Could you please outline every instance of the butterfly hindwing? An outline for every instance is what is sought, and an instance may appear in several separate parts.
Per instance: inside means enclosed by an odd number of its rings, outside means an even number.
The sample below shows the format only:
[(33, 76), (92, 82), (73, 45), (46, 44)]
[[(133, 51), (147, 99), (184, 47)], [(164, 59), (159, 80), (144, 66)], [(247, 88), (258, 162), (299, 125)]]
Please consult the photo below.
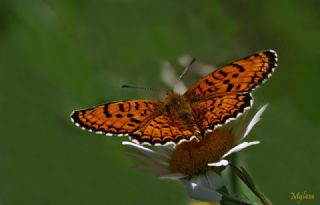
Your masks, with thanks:
[(195, 101), (192, 105), (193, 110), (198, 121), (198, 125), (200, 125), (201, 131), (203, 133), (206, 131), (211, 131), (220, 126), (226, 123), (231, 120), (236, 118), (247, 110), (252, 104), (252, 98), (250, 93), (245, 93), (243, 94), (234, 94), (226, 95), (219, 97), (196, 102)]
[(187, 141), (191, 140), (194, 136), (195, 131), (194, 130), (198, 128), (188, 127), (184, 122), (178, 119), (173, 119), (168, 116), (164, 115), (160, 115), (149, 121), (146, 125), (132, 134), (133, 141), (144, 144), (159, 145), (164, 145), (168, 143), (172, 143), (177, 144), (183, 141)]
[(92, 108), (76, 111), (71, 114), (71, 118), (74, 123), (81, 128), (101, 134), (112, 135), (127, 135), (135, 131), (147, 121), (153, 114), (157, 108), (161, 104), (157, 101), (145, 100), (130, 100), (128, 101), (123, 101), (115, 102), (107, 104), (100, 105)]
[(236, 61), (226, 66), (219, 68), (213, 72), (209, 74), (202, 79), (187, 91), (184, 95), (192, 100), (202, 98), (230, 93), (248, 92), (252, 90), (262, 83), (265, 80), (270, 77), (276, 66), (277, 58), (277, 53), (271, 50), (263, 51), (247, 57)]

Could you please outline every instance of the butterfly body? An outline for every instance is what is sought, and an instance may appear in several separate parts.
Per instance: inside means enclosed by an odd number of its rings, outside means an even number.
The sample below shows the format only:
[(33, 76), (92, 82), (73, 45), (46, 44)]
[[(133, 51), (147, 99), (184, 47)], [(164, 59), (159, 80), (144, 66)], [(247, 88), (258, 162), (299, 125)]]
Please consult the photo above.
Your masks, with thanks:
[(187, 127), (195, 134), (196, 138), (200, 139), (201, 137), (199, 128), (196, 122), (197, 122), (194, 115), (193, 110), (191, 106), (190, 100), (185, 96), (181, 94), (173, 92), (174, 91), (169, 91), (165, 99), (164, 100), (164, 109), (162, 110), (162, 114), (167, 115), (171, 122), (180, 121), (184, 123), (186, 127)]
[(133, 100), (113, 102), (106, 104), (100, 105), (87, 109), (75, 111), (71, 114), (71, 119), (77, 126), (100, 134), (120, 136), (127, 135), (136, 143), (156, 145), (174, 144), (189, 141), (195, 138), (199, 140), (207, 133), (228, 122), (235, 119), (251, 107), (253, 100), (250, 92), (270, 77), (276, 66), (277, 56), (275, 52), (270, 50), (260, 52), (236, 61), (223, 67), (219, 68), (206, 76), (183, 94), (176, 93), (170, 90), (163, 101), (143, 100)]

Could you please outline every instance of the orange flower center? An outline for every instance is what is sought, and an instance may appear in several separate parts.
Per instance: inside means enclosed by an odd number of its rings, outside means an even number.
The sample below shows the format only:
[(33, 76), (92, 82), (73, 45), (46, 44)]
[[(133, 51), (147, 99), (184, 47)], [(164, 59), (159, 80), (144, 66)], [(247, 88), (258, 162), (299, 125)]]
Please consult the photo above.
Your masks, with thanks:
[(228, 132), (224, 130), (216, 130), (207, 134), (202, 140), (198, 141), (185, 142), (177, 145), (171, 157), (170, 163), (169, 165), (170, 171), (175, 172), (182, 173), (186, 174), (190, 176), (196, 174), (204, 172), (212, 168), (208, 166), (208, 163), (218, 162), (225, 153), (233, 147), (234, 141), (233, 136)]

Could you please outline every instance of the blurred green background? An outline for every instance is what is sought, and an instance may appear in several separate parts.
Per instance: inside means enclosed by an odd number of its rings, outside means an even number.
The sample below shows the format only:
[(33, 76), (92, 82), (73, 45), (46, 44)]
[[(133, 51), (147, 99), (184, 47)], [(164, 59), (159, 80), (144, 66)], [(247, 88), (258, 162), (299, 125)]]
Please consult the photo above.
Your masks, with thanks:
[[(0, 205), (58, 205), (145, 204), (187, 204), (187, 194), (182, 184), (159, 180), (154, 175), (142, 173), (131, 168), (132, 162), (125, 155), (120, 138), (112, 138), (81, 131), (70, 122), (69, 115), (72, 110), (120, 99), (154, 98), (153, 94), (135, 90), (124, 90), (119, 87), (123, 84), (131, 84), (167, 88), (161, 79), (159, 62), (164, 59), (173, 60), (184, 54), (195, 56), (199, 61), (215, 65), (222, 65), (260, 50), (275, 49), (279, 56), (279, 67), (267, 83), (254, 92), (256, 106), (270, 103), (262, 119), (251, 134), (250, 140), (261, 140), (262, 144), (241, 153), (243, 161), (262, 191), (276, 204), (296, 204), (290, 198), (290, 192), (307, 191), (314, 194), (318, 200), (320, 196), (319, 162), (320, 128), (319, 108), (320, 102), (319, 82), (320, 68), (319, 62), (320, 52), (319, 1), (230, 1), (198, 1), (94, 0), (88, 1), (42, 0), (18, 1), (0, 0), (0, 98), (1, 112), (0, 131)], [(185, 78), (190, 82), (197, 81), (186, 74)], [(304, 201), (303, 204), (316, 204), (316, 201)]]

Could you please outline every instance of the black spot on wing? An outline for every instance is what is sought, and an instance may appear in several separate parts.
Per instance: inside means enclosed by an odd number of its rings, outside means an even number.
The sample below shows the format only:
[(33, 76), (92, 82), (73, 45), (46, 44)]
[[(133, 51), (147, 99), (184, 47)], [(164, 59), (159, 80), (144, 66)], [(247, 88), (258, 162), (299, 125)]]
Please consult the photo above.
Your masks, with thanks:
[(135, 102), (135, 110), (139, 110), (140, 106), (139, 102)]
[(134, 118), (130, 118), (130, 121), (134, 123), (140, 124), (142, 121), (139, 120)]
[(229, 84), (228, 85), (226, 92), (227, 90), (227, 92), (231, 91), (234, 86), (235, 85), (231, 83)]
[(145, 106), (149, 109), (151, 109), (150, 104), (146, 102), (144, 102)]
[(108, 104), (104, 106), (104, 113), (106, 117), (107, 118), (113, 117), (111, 116), (113, 115), (109, 113), (108, 108), (109, 105)]
[(214, 83), (210, 81), (207, 79), (206, 78), (205, 83), (210, 86), (214, 85)]
[(235, 67), (240, 71), (238, 72), (244, 72), (245, 70), (246, 69), (242, 66), (236, 63), (232, 63), (231, 65)]
[(121, 102), (120, 104), (119, 102), (118, 107), (121, 112), (125, 112), (124, 106)]
[(217, 72), (225, 77), (227, 76), (227, 73), (222, 70), (220, 70)]
[(114, 115), (118, 118), (122, 118), (123, 116), (120, 114), (119, 114)]

